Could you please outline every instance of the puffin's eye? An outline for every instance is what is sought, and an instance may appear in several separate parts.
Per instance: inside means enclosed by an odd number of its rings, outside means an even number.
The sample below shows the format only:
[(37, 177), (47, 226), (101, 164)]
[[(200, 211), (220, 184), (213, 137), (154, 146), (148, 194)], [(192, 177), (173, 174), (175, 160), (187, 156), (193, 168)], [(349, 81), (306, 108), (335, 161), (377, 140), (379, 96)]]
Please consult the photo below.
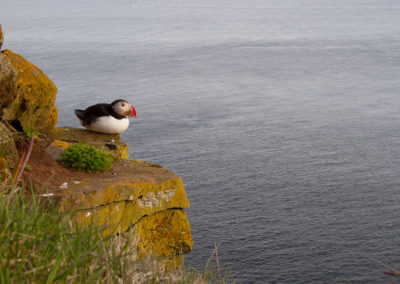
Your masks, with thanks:
[(123, 102), (122, 104), (122, 107), (125, 106)]

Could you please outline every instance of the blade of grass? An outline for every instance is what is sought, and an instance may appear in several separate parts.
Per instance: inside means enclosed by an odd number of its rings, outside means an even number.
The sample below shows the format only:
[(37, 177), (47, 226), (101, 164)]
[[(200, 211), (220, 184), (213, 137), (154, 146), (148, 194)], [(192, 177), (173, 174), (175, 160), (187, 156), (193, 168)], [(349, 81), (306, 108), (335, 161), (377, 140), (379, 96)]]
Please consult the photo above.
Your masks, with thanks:
[(46, 284), (51, 284), (53, 281), (61, 265), (62, 261), (62, 255), (58, 253), (56, 262), (45, 283)]

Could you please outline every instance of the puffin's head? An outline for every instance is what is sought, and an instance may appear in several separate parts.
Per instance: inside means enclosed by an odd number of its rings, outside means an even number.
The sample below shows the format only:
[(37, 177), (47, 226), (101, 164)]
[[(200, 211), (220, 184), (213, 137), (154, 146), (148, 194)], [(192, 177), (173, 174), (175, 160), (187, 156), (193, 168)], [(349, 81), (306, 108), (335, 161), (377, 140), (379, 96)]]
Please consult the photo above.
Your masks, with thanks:
[(120, 99), (113, 101), (111, 104), (112, 109), (118, 114), (120, 115), (132, 117), (136, 117), (136, 111), (133, 106), (126, 101), (121, 99)]

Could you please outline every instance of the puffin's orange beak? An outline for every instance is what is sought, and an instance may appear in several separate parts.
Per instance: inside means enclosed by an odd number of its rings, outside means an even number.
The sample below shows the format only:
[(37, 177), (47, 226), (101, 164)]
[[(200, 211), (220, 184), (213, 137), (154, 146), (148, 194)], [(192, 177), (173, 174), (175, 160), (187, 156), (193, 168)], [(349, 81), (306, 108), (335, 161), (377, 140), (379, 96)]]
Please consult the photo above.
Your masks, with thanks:
[(130, 118), (131, 117), (136, 117), (136, 112), (135, 108), (131, 105), (131, 109), (128, 114)]

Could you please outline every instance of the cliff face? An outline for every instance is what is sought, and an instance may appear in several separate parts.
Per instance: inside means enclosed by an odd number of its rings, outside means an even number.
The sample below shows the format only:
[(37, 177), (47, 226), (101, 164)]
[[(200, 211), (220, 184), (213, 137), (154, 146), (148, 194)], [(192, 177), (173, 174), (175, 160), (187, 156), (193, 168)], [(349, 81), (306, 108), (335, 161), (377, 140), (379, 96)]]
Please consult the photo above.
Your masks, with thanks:
[[(57, 91), (56, 87), (53, 83), (41, 70), (21, 56), (8, 50), (2, 51), (2, 61), (7, 62), (6, 66), (12, 65), (11, 73), (16, 73), (16, 86), (8, 87), (5, 84), (5, 90), (10, 89), (11, 91), (1, 96), (5, 102), (2, 106), (2, 119), (11, 122), (16, 128), (29, 128), (44, 131), (52, 129), (56, 125), (58, 114), (57, 109), (54, 104)], [(15, 84), (13, 80), (8, 82)], [(8, 81), (5, 77), (3, 80)]]
[(133, 227), (134, 237), (138, 243), (139, 253), (153, 252), (161, 256), (172, 256), (190, 252), (192, 248), (192, 241), (190, 227), (184, 209), (190, 206), (183, 184), (182, 180), (171, 171), (161, 167), (155, 167), (154, 164), (139, 161), (117, 160), (112, 171), (117, 175), (105, 178), (93, 178), (76, 181), (69, 185), (64, 185), (64, 189), (53, 194), (60, 200), (60, 210), (65, 211), (76, 211), (76, 221), (84, 227), (93, 222), (106, 227), (106, 234), (112, 234), (124, 232)]
[[(35, 129), (45, 134), (46, 139), (36, 139), (36, 152), (30, 160), (31, 172), (25, 174), (26, 178), (32, 179), (34, 183), (48, 181), (43, 198), (56, 198), (61, 212), (76, 212), (74, 221), (83, 228), (92, 222), (105, 227), (105, 234), (123, 233), (127, 231), (131, 232), (138, 245), (139, 254), (151, 253), (161, 256), (174, 256), (190, 252), (192, 248), (192, 240), (189, 223), (184, 210), (190, 206), (181, 178), (162, 166), (146, 162), (128, 160), (128, 146), (120, 140), (119, 135), (106, 135), (68, 127), (54, 128), (57, 121), (57, 109), (54, 105), (57, 88), (41, 70), (18, 54), (8, 50), (0, 52), (0, 189), (3, 181), (11, 178), (8, 168), (15, 169), (18, 159), (15, 138), (22, 129)], [(55, 161), (67, 146), (79, 142), (86, 142), (98, 148), (102, 148), (111, 153), (115, 160), (114, 165), (110, 172), (99, 174), (84, 174), (63, 168)], [(0, 25), (0, 47), (3, 40)]]

